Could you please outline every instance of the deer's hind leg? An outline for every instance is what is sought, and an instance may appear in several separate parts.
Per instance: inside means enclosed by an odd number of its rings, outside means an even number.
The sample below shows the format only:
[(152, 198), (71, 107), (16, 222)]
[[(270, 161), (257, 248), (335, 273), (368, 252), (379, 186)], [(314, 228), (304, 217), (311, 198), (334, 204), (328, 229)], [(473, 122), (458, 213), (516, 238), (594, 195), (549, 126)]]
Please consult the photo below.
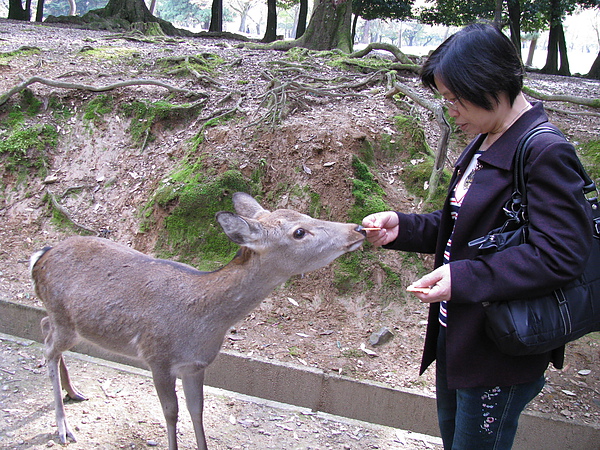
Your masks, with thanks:
[(61, 356), (59, 362), (60, 375), (61, 385), (63, 389), (67, 392), (67, 396), (72, 400), (77, 401), (84, 401), (88, 399), (72, 385), (66, 364), (64, 358), (61, 353)]
[(66, 390), (69, 397), (75, 400), (85, 400), (85, 397), (72, 386), (66, 365), (63, 358), (62, 352), (75, 344), (77, 337), (74, 332), (66, 332), (61, 334), (59, 330), (54, 326), (49, 318), (45, 317), (41, 322), (41, 327), (45, 337), (45, 348), (44, 352), (48, 367), (48, 374), (52, 384), (54, 400), (56, 420), (60, 442), (66, 444), (69, 438), (76, 443), (75, 435), (71, 432), (67, 422), (62, 395), (61, 385)]

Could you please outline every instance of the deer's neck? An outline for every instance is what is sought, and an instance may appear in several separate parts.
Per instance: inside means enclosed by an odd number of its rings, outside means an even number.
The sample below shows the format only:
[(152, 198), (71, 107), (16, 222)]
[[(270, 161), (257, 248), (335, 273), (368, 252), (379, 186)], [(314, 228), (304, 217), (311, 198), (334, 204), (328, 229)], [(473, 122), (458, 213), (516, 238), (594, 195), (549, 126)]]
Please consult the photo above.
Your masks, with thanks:
[(205, 312), (217, 319), (221, 319), (231, 325), (244, 317), (253, 309), (278, 286), (286, 281), (290, 276), (283, 273), (279, 268), (279, 263), (261, 260), (261, 256), (246, 248), (242, 249), (231, 262), (221, 269), (210, 274), (211, 279), (207, 290)]

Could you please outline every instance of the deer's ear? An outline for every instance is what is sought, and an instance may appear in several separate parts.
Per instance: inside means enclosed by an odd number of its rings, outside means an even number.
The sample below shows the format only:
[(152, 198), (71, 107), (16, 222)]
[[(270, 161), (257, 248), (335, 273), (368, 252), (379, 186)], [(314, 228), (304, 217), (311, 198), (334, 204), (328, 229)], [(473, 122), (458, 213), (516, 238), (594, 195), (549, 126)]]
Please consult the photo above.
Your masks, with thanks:
[(262, 227), (258, 221), (250, 219), (244, 218), (236, 214), (229, 212), (224, 211), (216, 213), (216, 218), (226, 234), (236, 244), (249, 246), (250, 245), (258, 240), (262, 234)]
[(253, 197), (246, 193), (242, 192), (236, 192), (232, 197), (235, 209), (238, 214), (244, 217), (256, 218), (262, 213), (267, 213), (268, 211), (263, 208)]

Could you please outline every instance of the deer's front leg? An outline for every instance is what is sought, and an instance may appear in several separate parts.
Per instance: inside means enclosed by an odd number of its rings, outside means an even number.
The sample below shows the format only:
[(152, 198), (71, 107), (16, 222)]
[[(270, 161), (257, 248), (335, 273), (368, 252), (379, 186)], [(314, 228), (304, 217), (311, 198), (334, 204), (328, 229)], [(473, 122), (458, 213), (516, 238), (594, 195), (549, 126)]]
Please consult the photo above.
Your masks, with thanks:
[(203, 394), (204, 368), (198, 371), (190, 374), (184, 374), (182, 377), (182, 382), (187, 406), (193, 424), (197, 442), (197, 446), (199, 450), (207, 450), (207, 446), (203, 426)]
[(168, 436), (168, 446), (169, 450), (178, 450), (176, 429), (178, 417), (178, 404), (176, 390), (176, 377), (171, 374), (170, 368), (158, 368), (152, 367), (153, 380), (163, 411), (166, 423)]

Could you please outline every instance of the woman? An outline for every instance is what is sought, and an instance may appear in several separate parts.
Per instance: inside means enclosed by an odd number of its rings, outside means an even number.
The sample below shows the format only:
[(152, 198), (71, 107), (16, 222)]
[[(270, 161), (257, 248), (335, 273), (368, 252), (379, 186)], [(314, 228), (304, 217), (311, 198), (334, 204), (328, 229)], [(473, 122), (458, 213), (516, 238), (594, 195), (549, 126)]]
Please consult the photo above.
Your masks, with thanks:
[(408, 287), (420, 300), (431, 304), (421, 374), (435, 359), (438, 419), (445, 449), (508, 449), (512, 446), (520, 413), (544, 386), (544, 372), (550, 362), (561, 369), (564, 357), (564, 347), (546, 354), (518, 357), (502, 354), (485, 333), (483, 303), (544, 294), (562, 285), (582, 273), (591, 243), (591, 232), (582, 191), (583, 184), (574, 148), (562, 137), (547, 133), (534, 137), (525, 165), (529, 203), (530, 231), (527, 243), (492, 254), (481, 255), (476, 246), (469, 246), (469, 242), (502, 225), (507, 218), (502, 209), (512, 193), (513, 159), (518, 141), (529, 130), (549, 121), (541, 103), (529, 104), (522, 92), (524, 71), (518, 54), (509, 39), (491, 24), (472, 24), (450, 37), (433, 52), (424, 65), (421, 75), (423, 84), (441, 95), (450, 115), (461, 130), (477, 135), (457, 160), (444, 209), (428, 214), (406, 214), (390, 211), (373, 214), (364, 218), (363, 227), (378, 227), (382, 230), (368, 232), (368, 240), (375, 245), (398, 250), (435, 254), (435, 270)]

